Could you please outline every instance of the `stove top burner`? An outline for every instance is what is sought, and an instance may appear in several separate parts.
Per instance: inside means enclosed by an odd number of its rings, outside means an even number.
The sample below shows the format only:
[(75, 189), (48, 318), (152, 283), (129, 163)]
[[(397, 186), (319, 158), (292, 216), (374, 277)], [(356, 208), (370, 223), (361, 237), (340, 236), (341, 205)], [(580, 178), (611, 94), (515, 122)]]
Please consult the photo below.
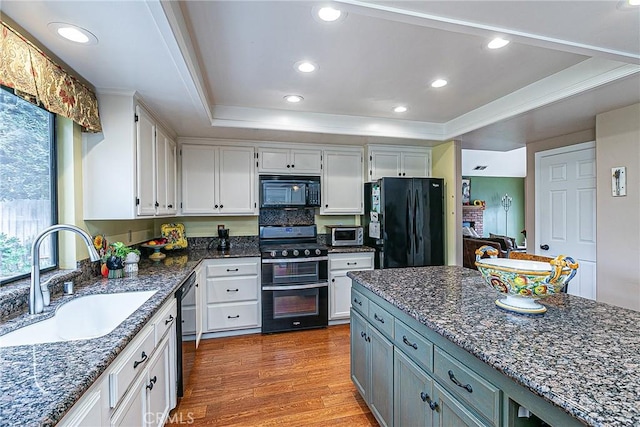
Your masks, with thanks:
[(322, 257), (326, 257), (328, 253), (328, 249), (325, 245), (321, 245), (316, 243), (290, 243), (288, 244), (265, 244), (260, 246), (261, 253), (263, 258), (279, 259), (288, 258), (301, 258)]
[(327, 247), (317, 243), (317, 233), (315, 225), (308, 225), (304, 226), (260, 226), (260, 248), (263, 259), (305, 258), (320, 257), (326, 257), (328, 253)]

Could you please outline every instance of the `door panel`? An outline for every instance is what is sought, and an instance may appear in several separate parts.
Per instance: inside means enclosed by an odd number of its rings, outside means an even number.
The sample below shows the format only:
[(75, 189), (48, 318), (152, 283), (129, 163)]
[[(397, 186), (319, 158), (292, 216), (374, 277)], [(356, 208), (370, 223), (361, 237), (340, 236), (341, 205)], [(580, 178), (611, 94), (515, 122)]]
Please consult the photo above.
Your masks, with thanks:
[(444, 265), (444, 242), (443, 229), (444, 231), (443, 190), (444, 184), (442, 179), (432, 179), (414, 179), (414, 192), (418, 205), (416, 211), (417, 215), (415, 221), (416, 227), (416, 235), (415, 239), (417, 246), (414, 255), (413, 266), (440, 265)]
[[(536, 200), (537, 200), (536, 219), (537, 232), (535, 253), (546, 256), (568, 255), (575, 259), (579, 264), (578, 272), (567, 287), (569, 293), (589, 298), (595, 298), (596, 250), (596, 183), (595, 148), (581, 146), (574, 149), (568, 147), (564, 150), (552, 150), (548, 153), (538, 153), (537, 161)], [(548, 245), (548, 250), (543, 249), (544, 245)]]
[(413, 239), (409, 239), (411, 222), (409, 206), (412, 197), (411, 188), (411, 179), (397, 178), (385, 178), (381, 180), (381, 202), (383, 219), (384, 257), (384, 268), (405, 267), (412, 264), (413, 260), (412, 255), (412, 249)]

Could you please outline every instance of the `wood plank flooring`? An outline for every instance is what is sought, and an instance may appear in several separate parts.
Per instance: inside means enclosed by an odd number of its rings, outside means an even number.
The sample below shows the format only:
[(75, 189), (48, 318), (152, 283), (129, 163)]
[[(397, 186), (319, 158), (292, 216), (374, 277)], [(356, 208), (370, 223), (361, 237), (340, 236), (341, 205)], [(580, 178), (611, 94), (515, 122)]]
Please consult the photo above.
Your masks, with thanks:
[(349, 324), (320, 329), (265, 335), (258, 334), (205, 340), (201, 341), (192, 372), (191, 381), (180, 404), (171, 414), (168, 425), (265, 426), (379, 426), (350, 379), (350, 367)]

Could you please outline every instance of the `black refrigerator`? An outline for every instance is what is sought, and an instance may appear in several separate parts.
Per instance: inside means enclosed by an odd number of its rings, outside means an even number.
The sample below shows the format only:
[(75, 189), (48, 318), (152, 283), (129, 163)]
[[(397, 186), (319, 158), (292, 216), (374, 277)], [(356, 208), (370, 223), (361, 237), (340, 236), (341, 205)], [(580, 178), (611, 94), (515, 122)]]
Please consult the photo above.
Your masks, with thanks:
[(365, 183), (365, 208), (364, 223), (365, 245), (376, 248), (375, 268), (392, 268), (414, 266), (444, 265), (444, 180), (440, 178), (406, 178), (384, 177), (375, 182)]

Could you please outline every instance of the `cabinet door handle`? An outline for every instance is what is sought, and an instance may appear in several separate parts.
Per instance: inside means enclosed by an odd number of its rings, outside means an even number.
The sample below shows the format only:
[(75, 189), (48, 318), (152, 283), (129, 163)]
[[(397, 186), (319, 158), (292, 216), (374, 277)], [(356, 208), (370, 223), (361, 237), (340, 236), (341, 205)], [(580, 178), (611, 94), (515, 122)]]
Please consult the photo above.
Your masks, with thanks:
[(406, 336), (403, 336), (403, 340), (404, 344), (413, 348), (416, 350), (418, 349), (418, 347), (416, 343), (412, 343), (408, 340)]
[(421, 392), (420, 395), (421, 399), (428, 404), (431, 410), (436, 410), (436, 409), (438, 406), (436, 402), (431, 399), (429, 395), (424, 392)]
[(357, 300), (357, 298), (354, 298), (353, 300), (355, 304), (359, 304), (357, 305), (362, 306), (362, 301)]
[(331, 280), (333, 284), (334, 282), (335, 284), (335, 278), (334, 278)]
[(237, 272), (240, 270), (237, 268), (233, 269), (226, 269), (227, 272)]
[(167, 320), (165, 320), (165, 325), (169, 324), (169, 323), (173, 322), (174, 318), (171, 314)]
[(290, 168), (291, 166), (292, 165), (287, 165), (287, 168)]
[(347, 262), (347, 265), (357, 265), (357, 262)]
[(169, 203), (168, 208), (173, 208), (173, 206), (174, 205), (170, 204)]
[(157, 381), (157, 376), (155, 376), (150, 380), (149, 384), (146, 387), (147, 389), (152, 390), (154, 386), (154, 385)]
[(241, 317), (238, 315), (234, 315), (236, 316), (227, 316), (228, 319), (232, 319)]
[(159, 204), (156, 200), (155, 205), (155, 207), (159, 207)]
[(228, 289), (225, 291), (230, 292), (237, 292), (240, 290), (238, 289)]
[(141, 355), (141, 359), (138, 361), (134, 361), (133, 368), (134, 366), (134, 369), (138, 367), (138, 366), (146, 361), (148, 357), (144, 351), (142, 351)]
[(295, 168), (295, 165), (293, 164), (290, 166), (293, 168)]
[(220, 206), (221, 210), (223, 207), (222, 203)]
[(379, 317), (378, 317), (376, 313), (374, 313), (374, 319), (384, 324), (385, 323), (383, 318)]
[(217, 208), (220, 206), (216, 204), (216, 205), (213, 207), (217, 209)]
[(460, 381), (456, 379), (452, 370), (449, 370), (448, 373), (450, 380), (456, 385), (466, 390), (467, 392), (472, 393), (472, 388), (470, 384), (465, 384), (463, 385)]

